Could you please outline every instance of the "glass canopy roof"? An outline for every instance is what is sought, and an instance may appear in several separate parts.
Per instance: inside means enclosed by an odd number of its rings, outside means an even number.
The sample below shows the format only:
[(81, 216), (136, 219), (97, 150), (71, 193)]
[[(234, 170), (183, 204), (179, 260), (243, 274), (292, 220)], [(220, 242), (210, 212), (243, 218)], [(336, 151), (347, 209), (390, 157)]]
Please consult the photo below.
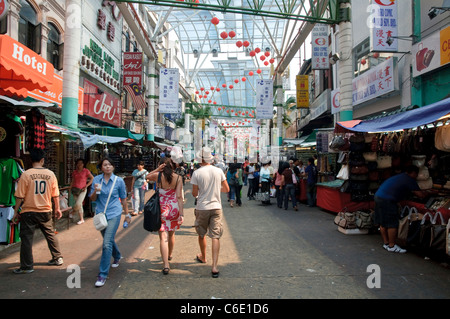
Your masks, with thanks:
[[(176, 31), (181, 52), (181, 62), (186, 78), (186, 88), (195, 94), (197, 102), (204, 104), (244, 107), (255, 107), (255, 83), (258, 78), (271, 78), (278, 61), (284, 54), (306, 19), (332, 16), (332, 8), (329, 1), (286, 0), (282, 1), (266, 0), (194, 0), (199, 5), (195, 6), (191, 2), (162, 0), (157, 2), (145, 2), (149, 11), (157, 15), (158, 19), (170, 24), (169, 30)], [(331, 23), (327, 20), (323, 21), (313, 20), (318, 22)]]

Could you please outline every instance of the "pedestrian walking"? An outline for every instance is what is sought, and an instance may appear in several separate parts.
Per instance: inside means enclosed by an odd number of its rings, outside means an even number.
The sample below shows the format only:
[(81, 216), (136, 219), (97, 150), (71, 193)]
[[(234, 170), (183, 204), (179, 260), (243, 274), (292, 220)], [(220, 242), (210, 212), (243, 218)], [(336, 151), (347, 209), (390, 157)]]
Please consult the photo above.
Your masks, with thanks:
[(390, 252), (402, 253), (406, 253), (406, 249), (402, 248), (396, 244), (399, 224), (399, 201), (404, 200), (411, 192), (422, 199), (427, 195), (419, 187), (416, 181), (418, 175), (419, 169), (416, 165), (411, 165), (407, 167), (405, 172), (393, 176), (385, 180), (381, 185), (375, 194), (374, 198), (375, 204), (374, 222), (380, 226), (380, 231), (383, 241), (383, 248)]
[(297, 203), (295, 193), (295, 186), (294, 181), (295, 175), (291, 167), (290, 163), (284, 163), (281, 169), (282, 173), (282, 182), (281, 182), (284, 188), (284, 209), (287, 210), (289, 202), (289, 198), (291, 198), (292, 203), (294, 210), (298, 211), (297, 207)]
[(262, 203), (264, 205), (271, 205), (270, 200), (270, 194), (271, 176), (271, 172), (269, 168), (271, 164), (271, 161), (265, 158), (262, 162), (262, 166), (260, 170), (260, 182), (261, 192), (265, 194), (266, 192), (269, 195), (267, 200), (263, 200)]
[[(95, 188), (92, 188), (89, 196), (91, 200), (96, 203), (96, 214), (106, 212), (107, 226), (101, 233), (103, 237), (102, 252), (99, 268), (99, 272), (95, 286), (102, 287), (105, 283), (109, 273), (110, 267), (115, 268), (119, 266), (119, 262), (122, 257), (115, 239), (116, 233), (120, 224), (122, 212), (123, 210), (126, 215), (124, 226), (131, 222), (131, 217), (128, 212), (127, 193), (126, 186), (123, 178), (119, 177), (114, 174), (114, 166), (113, 161), (106, 157), (101, 160), (99, 165), (102, 173), (94, 177), (93, 183)], [(113, 262), (111, 265), (111, 258), (113, 258)]]
[(161, 177), (161, 185), (159, 185), (159, 193), (161, 213), (161, 227), (159, 230), (160, 246), (160, 250), (164, 266), (162, 271), (164, 275), (170, 274), (170, 266), (169, 262), (172, 258), (175, 242), (175, 231), (179, 229), (184, 220), (183, 203), (184, 205), (183, 186), (182, 179), (179, 175), (175, 173), (176, 165), (170, 158), (164, 156), (161, 160), (157, 169), (149, 173), (146, 180), (157, 182), (160, 175)]
[(247, 166), (247, 176), (248, 186), (248, 190), (247, 194), (248, 200), (253, 200), (255, 195), (255, 191), (254, 193), (255, 188), (254, 183), (257, 182), (259, 183), (259, 180), (256, 180), (254, 176), (255, 169), (255, 165), (256, 164), (252, 163)]
[(317, 168), (315, 164), (314, 163), (315, 159), (311, 157), (311, 158), (308, 159), (308, 165), (305, 169), (305, 174), (307, 174), (307, 191), (306, 189), (307, 197), (307, 206), (310, 207), (314, 207), (316, 204), (316, 186), (318, 173), (317, 172)]
[(137, 169), (132, 172), (133, 198), (133, 205), (134, 211), (130, 214), (134, 216), (144, 213), (143, 212), (145, 201), (145, 193), (147, 189), (147, 183), (146, 178), (148, 171), (144, 169), (144, 162), (140, 161), (137, 165)]
[(52, 258), (47, 264), (59, 266), (63, 264), (63, 257), (60, 250), (59, 242), (53, 230), (52, 215), (52, 199), (54, 204), (54, 215), (56, 219), (60, 219), (62, 215), (59, 203), (59, 192), (58, 183), (55, 175), (51, 170), (44, 168), (45, 158), (45, 154), (43, 150), (39, 149), (31, 149), (30, 154), (32, 163), (32, 167), (24, 172), (19, 179), (15, 192), (16, 202), (12, 222), (15, 224), (20, 221), (20, 236), (21, 240), (20, 255), (20, 268), (14, 270), (14, 274), (25, 274), (34, 272), (34, 265), (32, 249), (33, 242), (33, 238), (36, 227), (39, 227), (47, 242)]
[(211, 273), (213, 278), (219, 278), (218, 262), (220, 247), (220, 239), (223, 233), (222, 216), (221, 192), (226, 193), (230, 191), (225, 175), (222, 170), (211, 165), (213, 158), (210, 148), (204, 146), (197, 156), (202, 159), (201, 167), (194, 172), (191, 180), (192, 188), (192, 194), (197, 200), (195, 212), (195, 228), (198, 235), (198, 240), (200, 248), (200, 253), (196, 257), (197, 262), (206, 263), (206, 256), (207, 240), (205, 235), (210, 236), (212, 243), (212, 264)]
[(284, 188), (282, 183), (283, 181), (283, 176), (282, 174), (288, 163), (284, 162), (280, 162), (278, 170), (275, 171), (274, 176), (274, 183), (276, 191), (275, 198), (276, 196), (277, 206), (278, 208), (282, 208), (284, 196)]
[(240, 195), (238, 194), (239, 184), (239, 175), (237, 171), (237, 165), (236, 163), (232, 163), (229, 165), (229, 169), (226, 174), (227, 180), (230, 190), (228, 195), (230, 203), (230, 207), (234, 207), (234, 203), (238, 204), (240, 201)]
[(79, 225), (84, 223), (84, 215), (83, 202), (85, 198), (87, 193), (88, 187), (92, 184), (94, 177), (90, 171), (85, 167), (85, 163), (84, 159), (76, 159), (76, 168), (72, 174), (72, 180), (69, 188), (72, 194), (75, 203), (73, 206), (73, 213), (78, 214), (79, 218), (77, 224)]

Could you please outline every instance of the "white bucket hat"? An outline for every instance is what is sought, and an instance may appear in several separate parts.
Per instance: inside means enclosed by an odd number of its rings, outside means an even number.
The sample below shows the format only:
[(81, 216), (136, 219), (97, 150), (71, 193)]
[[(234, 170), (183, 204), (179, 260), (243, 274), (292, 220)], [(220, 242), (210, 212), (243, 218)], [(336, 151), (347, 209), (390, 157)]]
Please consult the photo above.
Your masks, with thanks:
[(203, 147), (202, 150), (198, 151), (196, 155), (196, 159), (200, 162), (212, 163), (214, 157), (213, 157), (211, 149), (208, 147)]

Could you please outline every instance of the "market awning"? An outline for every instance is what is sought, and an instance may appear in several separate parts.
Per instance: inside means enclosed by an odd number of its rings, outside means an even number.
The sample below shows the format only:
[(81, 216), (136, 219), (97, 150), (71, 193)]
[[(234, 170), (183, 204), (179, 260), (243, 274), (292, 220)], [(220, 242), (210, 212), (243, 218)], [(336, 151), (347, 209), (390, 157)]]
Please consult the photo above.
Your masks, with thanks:
[(314, 130), (311, 134), (307, 136), (307, 138), (299, 145), (302, 147), (312, 147), (316, 145), (316, 140), (317, 130)]
[(23, 100), (19, 100), (5, 96), (0, 96), (0, 100), (3, 101), (7, 102), (15, 107), (26, 109), (34, 107), (40, 107), (38, 108), (49, 107), (53, 107), (54, 105), (53, 103), (49, 103), (35, 100), (33, 99), (27, 98)]
[(6, 95), (11, 96), (15, 94), (20, 97), (26, 97), (28, 91), (32, 91), (36, 89), (43, 91), (47, 91), (51, 86), (53, 82), (54, 69), (53, 65), (35, 52), (16, 40), (7, 35), (0, 35), (0, 95)]
[(122, 142), (128, 139), (125, 137), (117, 137), (105, 136), (94, 134), (88, 134), (84, 132), (80, 131), (73, 130), (54, 124), (46, 123), (47, 128), (58, 131), (76, 138), (80, 138), (82, 142), (85, 149), (86, 149), (96, 144), (101, 142), (106, 143), (115, 143)]
[(126, 139), (132, 139), (140, 143), (142, 143), (144, 138), (144, 134), (135, 134), (130, 132), (129, 130), (121, 128), (107, 127), (95, 127), (91, 128), (83, 128), (84, 131), (86, 131), (105, 136), (116, 137), (123, 137)]
[(413, 128), (432, 123), (436, 121), (450, 113), (450, 97), (441, 101), (422, 107), (408, 111), (384, 117), (371, 120), (356, 120), (340, 122), (336, 123), (335, 131), (339, 131), (341, 129), (357, 132), (386, 132), (407, 129)]

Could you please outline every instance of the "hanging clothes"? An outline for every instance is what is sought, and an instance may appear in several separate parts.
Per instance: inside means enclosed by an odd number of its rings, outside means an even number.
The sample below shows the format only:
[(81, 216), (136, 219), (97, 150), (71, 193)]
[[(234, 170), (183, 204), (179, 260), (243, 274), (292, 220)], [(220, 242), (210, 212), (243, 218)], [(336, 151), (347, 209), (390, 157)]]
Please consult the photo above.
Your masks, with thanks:
[(20, 136), (23, 132), (23, 126), (22, 122), (19, 117), (13, 114), (6, 114), (6, 116), (0, 119), (0, 148), (2, 151), (2, 157), (19, 156), (20, 154), (20, 148), (19, 150), (20, 142)]
[(36, 107), (27, 113), (26, 120), (26, 144), (28, 150), (35, 148), (44, 150), (45, 148), (46, 126), (46, 122), (45, 117)]

